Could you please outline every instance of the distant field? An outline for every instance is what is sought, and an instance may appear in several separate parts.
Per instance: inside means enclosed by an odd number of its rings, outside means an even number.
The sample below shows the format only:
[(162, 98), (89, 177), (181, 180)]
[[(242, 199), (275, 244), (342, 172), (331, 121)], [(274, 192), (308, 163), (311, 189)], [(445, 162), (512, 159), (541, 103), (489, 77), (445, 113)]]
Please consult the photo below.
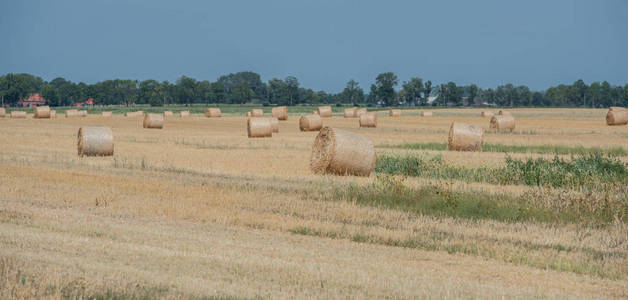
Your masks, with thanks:
[[(385, 110), (378, 114), (378, 128), (359, 128), (357, 119), (341, 118), (342, 107), (332, 107), (337, 114), (323, 124), (366, 135), (375, 142), (377, 157), (375, 172), (369, 177), (314, 176), (308, 167), (315, 132), (299, 132), (297, 116), (316, 110), (316, 106), (289, 107), (290, 117), (270, 139), (248, 139), (244, 112), (261, 106), (222, 105), (223, 118), (205, 118), (203, 105), (152, 108), (148, 106), (91, 108), (89, 117), (45, 120), (0, 118), (0, 298), (169, 298), (192, 297), (239, 298), (488, 298), (628, 298), (628, 126), (605, 126), (605, 109), (512, 109), (518, 127), (511, 133), (484, 131), (484, 152), (446, 152), (447, 135), (452, 120), (488, 127), (489, 120), (480, 116), (481, 109), (435, 109), (433, 117), (419, 117), (419, 109), (404, 110), (404, 117), (390, 118)], [(113, 127), (116, 149), (113, 157), (79, 158), (76, 154), (76, 135), (80, 125), (101, 125)], [(190, 109), (191, 118), (167, 117), (162, 130), (142, 129), (142, 117), (122, 117), (125, 111), (174, 112)], [(103, 109), (116, 112), (110, 119), (96, 115)]]

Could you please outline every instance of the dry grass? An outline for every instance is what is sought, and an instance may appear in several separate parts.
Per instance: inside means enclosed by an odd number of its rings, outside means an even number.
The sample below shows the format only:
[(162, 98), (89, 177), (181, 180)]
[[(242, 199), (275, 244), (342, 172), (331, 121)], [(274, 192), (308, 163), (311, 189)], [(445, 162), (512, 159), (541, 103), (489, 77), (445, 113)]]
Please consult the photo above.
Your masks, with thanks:
[[(280, 131), (271, 139), (247, 139), (245, 117), (206, 118), (201, 115), (167, 119), (163, 131), (142, 130), (142, 120), (114, 115), (111, 119), (93, 115), (83, 118), (0, 120), (0, 140), (8, 141), (0, 149), (0, 298), (85, 297), (112, 295), (122, 297), (214, 297), (415, 298), (502, 298), (625, 298), (628, 293), (628, 226), (621, 222), (599, 227), (576, 223), (505, 222), (430, 216), (382, 206), (370, 205), (327, 195), (329, 187), (349, 184), (370, 185), (376, 178), (314, 176), (308, 168), (311, 147), (317, 132), (300, 132), (296, 116), (280, 123)], [(605, 110), (511, 110), (518, 123), (514, 133), (485, 133), (485, 142), (494, 144), (628, 147), (628, 126), (605, 126)], [(488, 127), (488, 120), (481, 118), (479, 109), (438, 110), (433, 118), (420, 118), (417, 111), (404, 111), (403, 117), (391, 118), (379, 112), (378, 128), (360, 129), (357, 119), (324, 118), (323, 124), (367, 135), (378, 145), (424, 142), (445, 142), (452, 120)], [(76, 130), (83, 125), (112, 126), (117, 148), (113, 157), (83, 158), (76, 157)], [(410, 187), (445, 186), (452, 191), (518, 195), (540, 190), (525, 186), (507, 186), (409, 177), (404, 184)], [(505, 154), (421, 151), (457, 165), (502, 165)], [(539, 198), (570, 194), (586, 195), (587, 191), (541, 189)], [(376, 149), (381, 153), (418, 152), (412, 150)], [(512, 157), (533, 157), (545, 155), (521, 153)]]

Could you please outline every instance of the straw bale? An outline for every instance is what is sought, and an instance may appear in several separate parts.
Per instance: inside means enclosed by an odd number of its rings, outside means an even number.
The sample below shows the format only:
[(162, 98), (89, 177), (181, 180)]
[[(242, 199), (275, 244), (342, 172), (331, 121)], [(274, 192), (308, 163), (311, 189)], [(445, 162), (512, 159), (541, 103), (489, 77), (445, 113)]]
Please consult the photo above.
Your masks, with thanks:
[(321, 106), (317, 108), (318, 115), (319, 115), (323, 118), (333, 117), (332, 116), (332, 110), (331, 106)]
[(125, 113), (125, 117), (134, 117), (143, 116), (144, 114), (144, 112), (140, 110), (140, 111), (131, 112), (127, 112)]
[(221, 117), (221, 112), (220, 108), (207, 108), (205, 111), (205, 116), (209, 118), (216, 117)]
[(490, 118), (490, 128), (500, 130), (509, 129), (510, 131), (514, 130), (515, 126), (515, 119), (510, 115), (496, 115)]
[(249, 111), (247, 112), (246, 113), (246, 117), (251, 117), (251, 112)]
[(84, 126), (79, 129), (77, 147), (79, 156), (109, 156), (113, 155), (114, 149), (112, 129), (110, 127), (98, 126)]
[(4, 118), (6, 116), (6, 112), (5, 108), (1, 107), (0, 108), (0, 118)]
[(312, 114), (310, 115), (302, 116), (299, 121), (299, 126), (301, 131), (317, 131), (321, 129), (322, 127), (322, 118), (317, 114)]
[(606, 116), (606, 121), (607, 125), (611, 126), (618, 125), (624, 125), (628, 124), (628, 110), (619, 110), (617, 109), (613, 110), (609, 110)]
[(182, 117), (190, 117), (190, 111), (188, 110), (184, 111), (179, 112), (179, 116)]
[(360, 127), (377, 127), (377, 116), (375, 112), (370, 112), (362, 114), (361, 114), (359, 118), (359, 123)]
[(624, 107), (612, 106), (608, 108), (610, 109), (608, 110), (613, 111), (619, 111), (628, 110)]
[(164, 118), (163, 114), (147, 113), (144, 117), (143, 124), (143, 128), (163, 129), (164, 119)]
[(272, 137), (272, 127), (271, 118), (256, 117), (252, 117), (247, 120), (247, 132), (249, 138), (255, 138)]
[(251, 117), (263, 117), (264, 113), (262, 109), (251, 109)]
[(65, 111), (65, 117), (67, 118), (74, 117), (78, 117), (79, 115), (78, 110), (76, 109), (70, 109)]
[(78, 116), (82, 117), (86, 117), (88, 114), (86, 110), (79, 110), (78, 112)]
[(368, 112), (367, 109), (368, 108), (360, 108), (358, 109), (357, 109), (356, 113), (356, 117), (360, 117), (359, 116)]
[(389, 116), (392, 117), (400, 117), (402, 115), (402, 111), (399, 109), (390, 109), (389, 112)]
[(56, 110), (50, 110), (50, 118), (55, 118), (57, 117), (56, 112)]
[(313, 173), (318, 174), (352, 175), (359, 176), (369, 176), (374, 167), (376, 158), (373, 142), (368, 138), (362, 135), (343, 130), (331, 128), (327, 126), (321, 129), (314, 142), (311, 157), (310, 166)]
[(318, 111), (312, 111), (312, 114), (318, 115)]
[(433, 116), (433, 112), (431, 111), (421, 111), (421, 114), (419, 114), (423, 117), (429, 117)]
[(25, 118), (27, 117), (27, 113), (24, 111), (11, 111), (11, 115), (10, 113), (11, 118)]
[(357, 117), (357, 107), (350, 107), (352, 108), (348, 108), (344, 109), (344, 118), (353, 118)]
[(272, 117), (271, 119), (270, 117), (271, 123), (272, 132), (275, 133), (279, 132), (279, 119), (274, 117)]
[(163, 115), (165, 116), (163, 117), (170, 117), (174, 116), (173, 112), (171, 111), (164, 111)]
[(279, 120), (284, 121), (288, 119), (288, 114), (287, 107), (285, 106), (282, 106), (278, 107), (272, 108), (272, 117), (276, 118)]
[(452, 122), (449, 133), (448, 142), (448, 150), (459, 151), (481, 151), (483, 143), (483, 128), (479, 126), (463, 123), (456, 122)]
[(493, 112), (487, 111), (482, 111), (481, 116), (485, 118), (488, 118), (493, 116), (494, 114)]
[(498, 115), (512, 115), (510, 111), (503, 110), (499, 110)]
[(48, 106), (39, 106), (34, 108), (34, 118), (50, 118), (50, 107)]

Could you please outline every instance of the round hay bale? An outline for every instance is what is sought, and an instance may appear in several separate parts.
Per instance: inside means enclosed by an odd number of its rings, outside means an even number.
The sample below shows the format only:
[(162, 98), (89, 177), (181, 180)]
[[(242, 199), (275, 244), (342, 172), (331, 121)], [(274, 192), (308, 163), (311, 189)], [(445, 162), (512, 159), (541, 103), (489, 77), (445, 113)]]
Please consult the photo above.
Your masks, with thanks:
[(500, 130), (509, 129), (510, 131), (514, 130), (515, 126), (515, 119), (510, 115), (496, 115), (490, 118), (490, 128)]
[(367, 109), (368, 108), (361, 108), (357, 109), (356, 113), (356, 117), (361, 117), (359, 116), (368, 112)]
[(610, 109), (608, 110), (613, 111), (622, 111), (627, 109), (623, 107), (612, 106), (608, 108)]
[(332, 110), (331, 106), (321, 106), (317, 108), (318, 115), (319, 115), (323, 118), (327, 118), (332, 117)]
[(377, 116), (375, 112), (370, 112), (362, 114), (361, 114), (359, 118), (359, 123), (360, 127), (377, 127)]
[(164, 111), (163, 115), (165, 116), (163, 117), (170, 117), (174, 116), (173, 112), (171, 111)]
[(624, 125), (628, 124), (628, 110), (619, 110), (617, 109), (613, 110), (609, 110), (606, 116), (606, 121), (607, 125), (611, 126), (620, 125)]
[(400, 117), (402, 115), (402, 111), (399, 109), (390, 109), (389, 112), (389, 116), (392, 117)]
[(216, 117), (221, 117), (221, 112), (220, 108), (207, 108), (205, 111), (205, 116), (209, 118)]
[(79, 110), (78, 112), (78, 116), (82, 117), (86, 117), (88, 114), (86, 110)]
[(357, 117), (357, 107), (351, 107), (353, 108), (348, 108), (344, 109), (344, 118), (353, 118)]
[(482, 117), (487, 118), (491, 117), (495, 114), (492, 112), (486, 111), (482, 111), (481, 114)]
[(503, 110), (499, 110), (498, 115), (512, 115), (510, 111)]
[(278, 107), (272, 108), (272, 117), (276, 118), (279, 120), (284, 121), (288, 119), (288, 114), (287, 107), (285, 106), (282, 106)]
[(312, 111), (312, 114), (318, 115), (318, 111)]
[(5, 108), (0, 107), (0, 118), (4, 118), (6, 116), (6, 112)]
[(57, 117), (56, 112), (56, 110), (50, 110), (50, 118), (55, 118)]
[(251, 112), (249, 111), (247, 112), (246, 113), (246, 117), (251, 117)]
[(79, 156), (109, 156), (113, 155), (114, 149), (112, 129), (110, 127), (98, 126), (84, 126), (79, 129), (77, 147)]
[(23, 119), (27, 117), (27, 113), (24, 111), (11, 111), (10, 115), (12, 119), (13, 118), (18, 118)]
[(264, 113), (262, 109), (251, 109), (251, 117), (263, 117)]
[(163, 114), (146, 113), (144, 117), (143, 124), (143, 128), (161, 129), (163, 128), (164, 118)]
[(272, 131), (274, 133), (278, 133), (279, 131), (279, 119), (274, 117), (272, 118), (270, 118)]
[(321, 129), (322, 127), (322, 118), (317, 114), (312, 114), (310, 115), (302, 116), (299, 121), (299, 126), (301, 131), (317, 131)]
[(184, 117), (190, 117), (190, 111), (188, 110), (184, 111), (181, 111), (179, 114), (179, 116), (183, 118)]
[(39, 106), (34, 108), (34, 118), (39, 118), (37, 119), (46, 118), (50, 118), (50, 107), (48, 106)]
[(311, 156), (310, 167), (313, 173), (318, 174), (352, 175), (359, 176), (369, 176), (374, 167), (376, 158), (373, 142), (368, 138), (362, 135), (343, 130), (335, 129), (328, 127), (323, 127), (315, 139)]
[(110, 111), (102, 111), (101, 114), (102, 117), (112, 117), (112, 112)]
[(249, 138), (255, 138), (272, 137), (272, 127), (271, 118), (250, 117), (247, 121), (247, 132)]
[(433, 112), (431, 111), (421, 111), (420, 115), (423, 117), (429, 117), (433, 116)]
[(70, 109), (65, 111), (65, 117), (68, 118), (73, 117), (77, 117), (79, 115), (78, 110), (74, 109)]
[(483, 143), (483, 128), (479, 126), (468, 124), (462, 123), (452, 122), (449, 133), (448, 142), (448, 150), (457, 151), (481, 151)]

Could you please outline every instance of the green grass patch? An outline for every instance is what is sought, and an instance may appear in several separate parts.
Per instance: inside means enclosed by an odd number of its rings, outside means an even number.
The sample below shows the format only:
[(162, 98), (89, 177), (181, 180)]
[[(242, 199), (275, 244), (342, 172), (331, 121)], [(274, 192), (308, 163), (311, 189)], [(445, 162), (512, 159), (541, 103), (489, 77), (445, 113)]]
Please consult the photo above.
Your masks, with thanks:
[[(628, 156), (628, 151), (621, 147), (613, 147), (609, 148), (593, 147), (587, 148), (580, 146), (576, 147), (555, 145), (514, 145), (492, 144), (484, 144), (482, 148), (483, 152), (521, 153), (553, 154), (560, 155), (572, 155), (593, 154), (597, 153), (601, 154), (619, 156)], [(404, 149), (419, 150), (430, 150), (443, 151), (447, 149), (447, 143), (427, 142), (429, 143), (410, 143), (394, 145), (382, 145), (376, 146), (379, 148)]]
[[(628, 222), (628, 195), (619, 198), (597, 199), (590, 197), (569, 199), (569, 204), (557, 202), (568, 199), (560, 199), (556, 201), (547, 201), (540, 198), (553, 197), (552, 195), (541, 195), (537, 193), (528, 193), (518, 196), (473, 192), (453, 191), (448, 184), (435, 185), (418, 188), (412, 188), (405, 185), (403, 177), (397, 177), (386, 175), (378, 175), (371, 185), (364, 186), (355, 184), (340, 185), (334, 186), (327, 196), (328, 200), (347, 201), (363, 205), (399, 210), (421, 215), (442, 216), (477, 220), (482, 219), (490, 219), (505, 222), (512, 222), (529, 221), (547, 223), (558, 223), (562, 224), (580, 222), (600, 224), (611, 224), (617, 217)], [(595, 205), (587, 205), (588, 201), (595, 202)], [(550, 204), (540, 205), (540, 200)]]
[(490, 168), (486, 167), (472, 168), (451, 165), (446, 163), (440, 155), (427, 159), (419, 155), (394, 155), (384, 154), (377, 157), (375, 172), (385, 174), (459, 180), (470, 182), (484, 182), (504, 185), (509, 184), (558, 187), (567, 187), (594, 186), (607, 183), (619, 183), (628, 184), (628, 165), (611, 155), (606, 156), (598, 153), (576, 155), (568, 160), (556, 156), (552, 159), (536, 158), (530, 158), (523, 160), (506, 157), (505, 165), (501, 167)]

